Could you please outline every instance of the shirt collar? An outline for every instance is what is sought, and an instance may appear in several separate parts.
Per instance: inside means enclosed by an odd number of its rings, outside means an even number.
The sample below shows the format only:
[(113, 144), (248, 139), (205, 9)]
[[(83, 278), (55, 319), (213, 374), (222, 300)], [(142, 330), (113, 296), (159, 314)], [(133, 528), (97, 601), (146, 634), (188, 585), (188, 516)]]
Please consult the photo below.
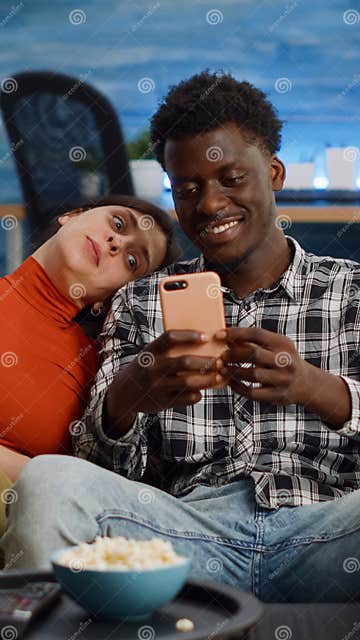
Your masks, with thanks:
[(263, 291), (273, 292), (280, 287), (284, 289), (291, 299), (299, 303), (303, 297), (303, 291), (306, 277), (309, 271), (310, 264), (305, 251), (295, 239), (286, 235), (287, 242), (292, 249), (293, 253), (292, 261), (287, 269), (282, 275), (277, 282), (267, 289), (263, 289)]

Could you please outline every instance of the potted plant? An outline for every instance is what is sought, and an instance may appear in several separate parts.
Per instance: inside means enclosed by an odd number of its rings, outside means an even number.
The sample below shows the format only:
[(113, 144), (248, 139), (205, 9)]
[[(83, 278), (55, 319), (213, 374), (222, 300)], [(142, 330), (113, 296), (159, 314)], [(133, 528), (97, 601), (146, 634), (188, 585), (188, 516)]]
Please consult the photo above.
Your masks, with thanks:
[(130, 163), (131, 172), (136, 195), (143, 198), (156, 199), (160, 198), (163, 188), (163, 171), (159, 163), (156, 161), (150, 139), (150, 130), (144, 130), (133, 140), (127, 143), (127, 151)]
[(90, 199), (96, 198), (102, 195), (106, 192), (106, 177), (103, 172), (102, 165), (103, 160), (95, 147), (89, 147), (85, 150), (79, 151), (79, 158), (81, 159), (76, 160), (80, 173), (80, 189), (82, 197)]

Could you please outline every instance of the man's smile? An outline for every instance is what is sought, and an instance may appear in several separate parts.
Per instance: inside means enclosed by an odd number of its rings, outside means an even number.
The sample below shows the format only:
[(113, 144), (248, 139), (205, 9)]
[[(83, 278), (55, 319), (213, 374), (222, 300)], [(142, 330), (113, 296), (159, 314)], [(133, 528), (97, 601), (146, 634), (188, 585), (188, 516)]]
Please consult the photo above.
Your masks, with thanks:
[(232, 239), (237, 233), (241, 224), (242, 224), (245, 218), (244, 217), (228, 219), (211, 223), (204, 227), (202, 227), (198, 234), (202, 242), (211, 243), (222, 243)]

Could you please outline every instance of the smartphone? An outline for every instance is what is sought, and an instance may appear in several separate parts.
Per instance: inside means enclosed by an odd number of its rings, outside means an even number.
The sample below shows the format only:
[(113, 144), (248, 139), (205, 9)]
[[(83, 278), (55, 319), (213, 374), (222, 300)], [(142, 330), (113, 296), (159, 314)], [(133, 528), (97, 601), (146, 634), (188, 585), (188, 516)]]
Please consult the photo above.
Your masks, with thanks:
[(214, 339), (214, 334), (225, 327), (224, 305), (220, 277), (216, 272), (206, 271), (208, 272), (191, 273), (182, 275), (168, 276), (160, 281), (160, 297), (164, 330), (194, 330), (205, 333), (211, 338), (207, 343), (187, 346), (181, 345), (171, 348), (170, 356), (177, 356), (186, 354), (217, 357), (226, 349), (225, 340)]

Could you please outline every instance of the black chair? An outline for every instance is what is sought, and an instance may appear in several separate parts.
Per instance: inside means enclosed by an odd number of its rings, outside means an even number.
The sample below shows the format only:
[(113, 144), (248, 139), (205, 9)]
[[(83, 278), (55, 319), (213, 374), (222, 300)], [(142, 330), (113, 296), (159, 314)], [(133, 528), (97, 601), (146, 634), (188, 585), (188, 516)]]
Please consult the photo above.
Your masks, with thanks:
[(114, 193), (133, 195), (134, 192), (124, 140), (117, 116), (109, 100), (94, 88), (79, 79), (53, 72), (24, 72), (12, 76), (11, 82), (4, 83), (0, 96), (0, 105), (19, 177), (32, 241), (46, 228), (51, 218), (95, 198)]

